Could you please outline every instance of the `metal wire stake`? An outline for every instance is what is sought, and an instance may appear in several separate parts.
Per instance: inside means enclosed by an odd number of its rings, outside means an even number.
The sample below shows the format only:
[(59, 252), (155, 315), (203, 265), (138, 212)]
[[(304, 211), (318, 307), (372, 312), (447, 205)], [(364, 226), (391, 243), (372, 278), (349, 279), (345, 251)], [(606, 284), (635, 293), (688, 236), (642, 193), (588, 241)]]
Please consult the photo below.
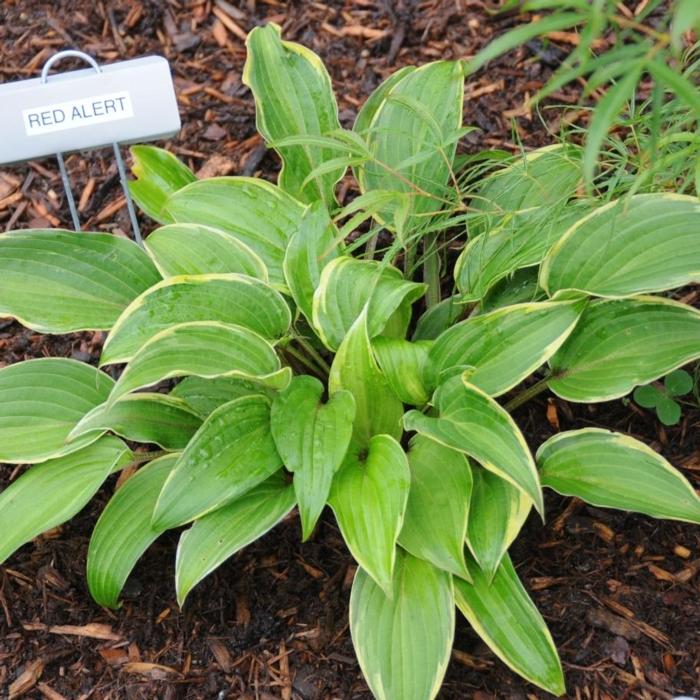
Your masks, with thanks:
[[(131, 225), (137, 244), (143, 247), (143, 242), (132, 198), (129, 190), (125, 167), (118, 143), (112, 143), (113, 149), (121, 184), (125, 197)], [(76, 232), (81, 230), (79, 216), (62, 152), (56, 154), (62, 181), (74, 228)], [(102, 72), (100, 66), (93, 57), (81, 51), (73, 50), (66, 50), (57, 53), (47, 60), (43, 67), (41, 77), (41, 83), (46, 83), (48, 79), (48, 73), (52, 65), (64, 58), (73, 57), (82, 59), (89, 64), (98, 73)]]
[(78, 211), (75, 202), (63, 156), (60, 152), (55, 155), (58, 161), (60, 173), (70, 212), (74, 229), (78, 233), (81, 229)]

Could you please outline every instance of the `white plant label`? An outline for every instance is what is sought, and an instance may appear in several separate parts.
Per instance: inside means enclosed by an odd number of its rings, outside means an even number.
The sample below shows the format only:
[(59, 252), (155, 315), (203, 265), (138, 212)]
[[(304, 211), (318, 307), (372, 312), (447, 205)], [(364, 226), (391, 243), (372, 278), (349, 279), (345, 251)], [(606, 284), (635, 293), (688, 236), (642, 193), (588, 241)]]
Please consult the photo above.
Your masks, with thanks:
[(130, 95), (128, 91), (100, 95), (26, 109), (22, 111), (26, 135), (31, 136), (116, 121), (127, 118), (133, 117), (133, 109)]
[(0, 84), (0, 166), (64, 153), (110, 146), (115, 143), (125, 145), (168, 138), (180, 130), (180, 117), (169, 64), (163, 57), (150, 56), (100, 66), (99, 72), (92, 68), (50, 73), (45, 81), (36, 78)]

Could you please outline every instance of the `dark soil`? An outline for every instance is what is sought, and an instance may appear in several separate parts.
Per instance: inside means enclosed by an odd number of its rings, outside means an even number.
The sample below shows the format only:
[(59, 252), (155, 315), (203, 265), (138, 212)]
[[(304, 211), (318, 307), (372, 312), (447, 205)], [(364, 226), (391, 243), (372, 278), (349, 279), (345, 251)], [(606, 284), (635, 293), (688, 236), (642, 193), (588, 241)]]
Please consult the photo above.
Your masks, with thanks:
[[(83, 576), (90, 529), (115, 486), (110, 482), (78, 518), (22, 548), (0, 570), (0, 694), (57, 700), (61, 698), (229, 698), (338, 699), (370, 697), (354, 657), (347, 627), (347, 606), (354, 565), (330, 516), (325, 517), (311, 541), (301, 546), (296, 515), (220, 568), (194, 591), (182, 613), (177, 607), (172, 583), (176, 534), (165, 535), (147, 552), (127, 585), (123, 607), (117, 613), (98, 608), (90, 599)], [(46, 58), (59, 48), (80, 47), (106, 62), (151, 53), (165, 54), (173, 66), (183, 121), (181, 134), (168, 145), (202, 175), (251, 174), (273, 177), (278, 165), (255, 133), (253, 100), (241, 81), (245, 32), (267, 19), (281, 23), (285, 37), (308, 45), (322, 56), (336, 85), (343, 124), (350, 124), (361, 102), (383, 78), (402, 64), (469, 56), (494, 35), (518, 21), (517, 16), (491, 17), (486, 0), (428, 0), (424, 2), (235, 2), (201, 0), (110, 2), (7, 0), (0, 6), (0, 81), (35, 76)], [(567, 672), (569, 697), (580, 699), (669, 698), (676, 693), (700, 694), (700, 528), (597, 509), (549, 494), (546, 526), (531, 518), (512, 553), (521, 576), (549, 624)], [(548, 128), (556, 131), (560, 113), (529, 114), (522, 106), (571, 47), (560, 36), (557, 44), (532, 43), (483, 70), (468, 85), (464, 120), (479, 127), (467, 145), (469, 149), (530, 147), (549, 142)], [(584, 408), (544, 396), (521, 408), (516, 415), (533, 449), (557, 430), (596, 425), (628, 432), (658, 449), (700, 487), (700, 409), (688, 406), (680, 427), (662, 428), (652, 415), (623, 400)], [(54, 162), (48, 161), (0, 171), (0, 225), (3, 229), (70, 225)], [(539, 698), (545, 696), (506, 669), (460, 619), (453, 656), (441, 698)], [(85, 226), (125, 235), (129, 229), (113, 164), (102, 153), (67, 158)], [(87, 333), (63, 337), (42, 336), (0, 319), (0, 366), (36, 356), (70, 356), (89, 362), (99, 354), (102, 335)], [(574, 90), (557, 95), (559, 102), (575, 103)], [(0, 471), (0, 487), (14, 476), (8, 466)]]

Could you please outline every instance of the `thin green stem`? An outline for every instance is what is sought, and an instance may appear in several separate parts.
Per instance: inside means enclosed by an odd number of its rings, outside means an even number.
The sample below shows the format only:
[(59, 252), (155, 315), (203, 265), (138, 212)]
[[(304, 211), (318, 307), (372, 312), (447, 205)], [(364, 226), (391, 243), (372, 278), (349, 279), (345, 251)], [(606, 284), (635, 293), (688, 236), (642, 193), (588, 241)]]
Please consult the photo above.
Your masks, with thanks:
[(423, 262), (423, 281), (427, 284), (426, 299), (426, 307), (430, 308), (440, 303), (441, 297), (440, 272), (440, 261), (438, 252), (435, 246), (435, 240), (432, 236), (429, 241), (424, 239), (424, 246), (425, 258)]
[(284, 352), (285, 352), (295, 359), (307, 369), (320, 378), (325, 378), (326, 375), (322, 369), (314, 362), (309, 358), (289, 345), (284, 348)]
[(505, 404), (505, 411), (512, 412), (517, 408), (541, 393), (548, 388), (548, 384), (551, 378), (551, 374), (550, 373), (528, 388), (523, 391)]
[(326, 376), (330, 373), (330, 366), (320, 354), (306, 339), (301, 336), (295, 336), (295, 339), (305, 351), (314, 361), (320, 369), (324, 372)]

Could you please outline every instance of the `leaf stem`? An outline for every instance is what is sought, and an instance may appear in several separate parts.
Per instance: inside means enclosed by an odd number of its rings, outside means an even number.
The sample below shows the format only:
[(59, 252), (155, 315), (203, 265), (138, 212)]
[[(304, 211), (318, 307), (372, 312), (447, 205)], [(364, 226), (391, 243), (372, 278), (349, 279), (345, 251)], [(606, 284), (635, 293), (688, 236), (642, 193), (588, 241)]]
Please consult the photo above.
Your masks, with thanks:
[(511, 412), (541, 393), (548, 388), (548, 384), (551, 378), (551, 374), (547, 374), (547, 375), (528, 388), (523, 391), (505, 404), (505, 410)]
[(295, 336), (295, 339), (309, 356), (313, 359), (319, 369), (327, 376), (330, 372), (330, 366), (317, 350), (302, 336)]

